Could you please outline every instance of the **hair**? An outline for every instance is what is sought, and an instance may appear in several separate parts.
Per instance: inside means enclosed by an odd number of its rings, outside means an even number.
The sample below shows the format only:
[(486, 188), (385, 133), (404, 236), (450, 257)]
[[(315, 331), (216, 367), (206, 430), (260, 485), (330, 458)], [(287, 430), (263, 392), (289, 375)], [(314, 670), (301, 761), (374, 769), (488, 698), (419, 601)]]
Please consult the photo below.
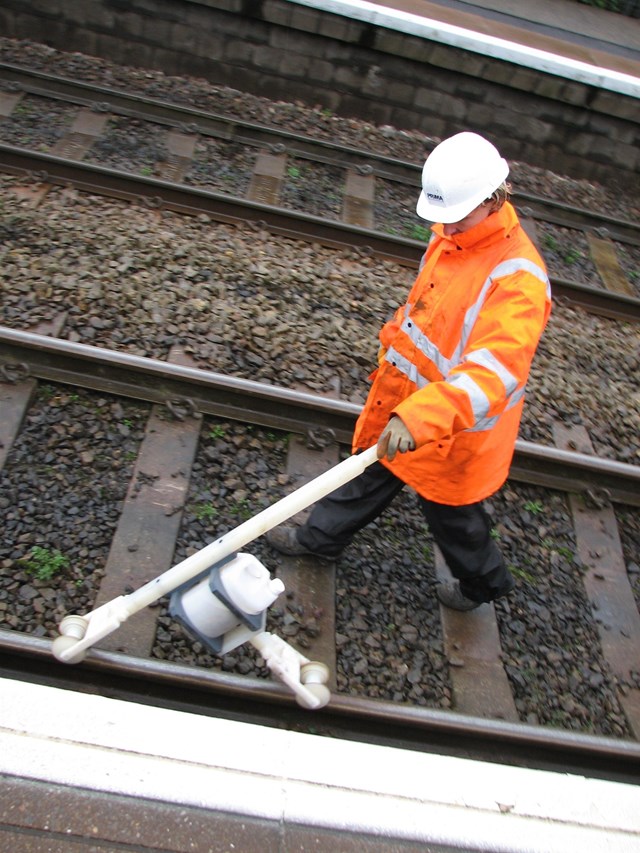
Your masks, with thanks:
[(493, 207), (493, 212), (496, 212), (501, 209), (505, 202), (509, 200), (512, 190), (511, 184), (505, 181), (486, 199), (485, 203), (492, 203)]

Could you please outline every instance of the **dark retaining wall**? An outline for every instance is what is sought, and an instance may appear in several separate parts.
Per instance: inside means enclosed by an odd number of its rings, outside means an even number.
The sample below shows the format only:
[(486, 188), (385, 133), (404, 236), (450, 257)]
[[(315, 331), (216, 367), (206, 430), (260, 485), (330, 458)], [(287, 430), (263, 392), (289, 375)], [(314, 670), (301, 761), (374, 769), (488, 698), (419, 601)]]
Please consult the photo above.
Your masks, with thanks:
[(213, 83), (278, 100), (298, 100), (349, 116), (406, 129), (417, 128), (431, 136), (444, 137), (465, 128), (481, 132), (498, 144), (505, 156), (576, 176), (640, 188), (640, 100), (420, 38), (281, 0), (12, 0), (3, 0), (0, 10), (0, 33), (8, 37), (39, 42), (64, 51), (77, 51), (129, 65), (206, 78)]

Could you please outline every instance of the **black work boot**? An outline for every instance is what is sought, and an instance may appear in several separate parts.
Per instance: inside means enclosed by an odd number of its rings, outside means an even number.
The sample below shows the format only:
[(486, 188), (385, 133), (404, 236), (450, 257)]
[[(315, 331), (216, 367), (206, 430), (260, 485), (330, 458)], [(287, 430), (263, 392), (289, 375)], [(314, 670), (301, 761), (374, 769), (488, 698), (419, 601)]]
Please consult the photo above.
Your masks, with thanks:
[(336, 558), (314, 552), (306, 548), (298, 541), (297, 534), (297, 528), (290, 526), (278, 526), (265, 534), (266, 541), (276, 550), (283, 554), (293, 556), (312, 556), (318, 559), (326, 561), (331, 561)]
[[(459, 580), (441, 584), (436, 588), (436, 594), (441, 603), (450, 608), (460, 611), (469, 611), (477, 608), (483, 603), (470, 598), (461, 591)], [(511, 574), (508, 574), (504, 585), (492, 600), (501, 598), (511, 592), (515, 586), (515, 582)]]
[(436, 594), (440, 602), (449, 608), (460, 611), (469, 611), (478, 608), (483, 603), (469, 598), (463, 594), (460, 588), (458, 580), (447, 583), (439, 584), (436, 590)]

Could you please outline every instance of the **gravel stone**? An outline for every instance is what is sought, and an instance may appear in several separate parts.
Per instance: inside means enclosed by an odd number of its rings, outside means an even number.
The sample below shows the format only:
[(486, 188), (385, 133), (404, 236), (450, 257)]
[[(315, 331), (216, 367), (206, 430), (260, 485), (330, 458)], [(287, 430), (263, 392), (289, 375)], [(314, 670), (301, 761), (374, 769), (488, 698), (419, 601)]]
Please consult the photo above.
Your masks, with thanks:
[[(415, 272), (357, 251), (337, 251), (271, 236), (258, 225), (236, 227), (53, 187), (35, 208), (23, 177), (0, 176), (0, 323), (20, 330), (65, 314), (65, 338), (162, 360), (179, 343), (202, 367), (246, 378), (323, 393), (338, 390), (343, 399), (362, 402), (376, 354), (378, 328), (407, 294)], [(0, 627), (52, 637), (63, 614), (92, 609), (149, 408), (100, 395), (41, 384), (25, 425), (0, 476)], [(585, 598), (566, 499), (562, 494), (510, 483), (488, 502), (499, 541), (517, 583), (513, 595), (495, 604), (505, 664), (522, 721), (626, 738), (629, 731), (616, 697), (617, 686), (602, 659), (597, 622)], [(455, 654), (445, 657), (435, 586), (432, 541), (410, 492), (405, 490), (383, 516), (365, 530), (337, 562), (338, 690), (348, 693), (445, 709), (453, 707), (449, 670), (462, 662)], [(640, 465), (640, 393), (640, 333), (636, 325), (598, 318), (556, 303), (532, 368), (521, 438), (551, 445), (553, 419), (586, 427), (598, 455)], [(421, 134), (342, 118), (300, 104), (276, 103), (195, 79), (173, 77), (0, 37), (0, 58), (9, 62), (347, 144), (420, 164), (436, 141)], [(213, 419), (205, 420), (175, 555), (175, 563), (285, 494), (292, 487), (285, 472), (287, 436)], [(638, 200), (616, 190), (512, 162), (513, 188), (635, 220), (640, 214)], [(164, 601), (159, 605), (155, 657), (266, 678), (270, 673), (254, 649), (244, 646), (219, 659), (169, 618)], [(254, 152), (211, 140), (199, 144), (187, 183), (242, 196)], [(167, 154), (152, 129), (122, 118), (99, 143), (99, 162), (141, 173), (150, 171)], [(284, 201), (323, 216), (336, 216), (341, 177), (330, 168), (312, 169), (302, 161), (289, 164)], [(0, 140), (51, 146), (67, 131), (72, 113), (29, 97), (22, 112), (0, 126)], [(552, 274), (600, 287), (583, 237), (571, 229), (541, 227), (541, 245)], [(426, 241), (414, 212), (417, 189), (383, 183), (377, 200), (376, 227)], [(615, 507), (630, 583), (640, 607), (640, 527), (635, 507)], [(318, 633), (317, 616), (298, 612), (290, 600), (270, 609), (267, 629), (295, 637), (301, 647)], [(32, 566), (36, 546), (69, 559), (52, 577), (37, 577)], [(618, 246), (629, 280), (640, 280), (640, 250)], [(275, 575), (278, 567), (275, 553), (259, 538), (250, 549)]]

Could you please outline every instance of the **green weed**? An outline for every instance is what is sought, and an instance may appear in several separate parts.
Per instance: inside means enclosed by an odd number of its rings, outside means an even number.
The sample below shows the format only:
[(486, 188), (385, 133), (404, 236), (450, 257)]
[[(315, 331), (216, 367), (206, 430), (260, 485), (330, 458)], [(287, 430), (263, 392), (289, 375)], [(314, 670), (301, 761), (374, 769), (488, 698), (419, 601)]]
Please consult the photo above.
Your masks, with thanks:
[(574, 561), (574, 553), (568, 546), (556, 546), (553, 539), (549, 538), (545, 538), (541, 543), (543, 547), (550, 551), (557, 553), (557, 554), (570, 562)]
[(211, 519), (217, 517), (219, 513), (217, 509), (210, 503), (204, 503), (190, 509), (199, 521)]
[(532, 574), (521, 568), (514, 565), (509, 565), (508, 567), (510, 572), (517, 578), (533, 585), (535, 585), (535, 578)]
[(69, 565), (69, 559), (56, 549), (52, 550), (38, 546), (34, 546), (29, 557), (24, 560), (27, 572), (34, 575), (39, 580), (45, 581), (49, 580)]
[(557, 553), (569, 561), (573, 561), (575, 556), (573, 550), (570, 548), (565, 546), (561, 546), (556, 548)]
[(583, 257), (582, 253), (576, 249), (572, 249), (567, 252), (564, 259), (566, 263), (571, 264), (575, 263)]
[(252, 515), (249, 499), (243, 498), (233, 505), (230, 509), (231, 514), (236, 515), (242, 519), (243, 521), (249, 519)]
[(419, 224), (414, 224), (411, 228), (409, 232), (410, 239), (411, 238), (425, 243), (428, 242), (430, 238), (432, 233), (430, 228)]

